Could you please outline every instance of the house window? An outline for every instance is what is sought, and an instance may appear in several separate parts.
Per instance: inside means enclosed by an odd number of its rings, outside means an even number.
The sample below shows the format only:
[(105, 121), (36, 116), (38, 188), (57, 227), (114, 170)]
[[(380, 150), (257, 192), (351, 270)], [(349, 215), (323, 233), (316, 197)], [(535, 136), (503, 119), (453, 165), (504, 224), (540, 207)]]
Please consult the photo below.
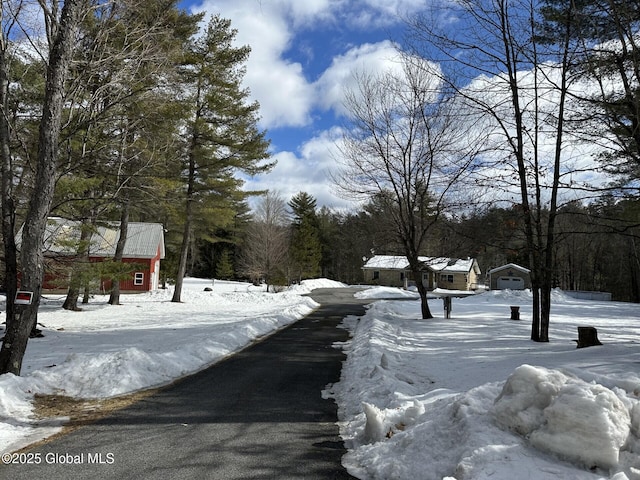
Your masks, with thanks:
[(378, 280), (380, 276), (380, 272), (378, 271), (373, 271), (373, 280)]
[(144, 273), (142, 272), (136, 272), (134, 275), (134, 285), (136, 286), (140, 286), (144, 284)]
[(452, 274), (441, 274), (440, 278), (441, 282), (444, 282), (453, 283), (454, 279)]

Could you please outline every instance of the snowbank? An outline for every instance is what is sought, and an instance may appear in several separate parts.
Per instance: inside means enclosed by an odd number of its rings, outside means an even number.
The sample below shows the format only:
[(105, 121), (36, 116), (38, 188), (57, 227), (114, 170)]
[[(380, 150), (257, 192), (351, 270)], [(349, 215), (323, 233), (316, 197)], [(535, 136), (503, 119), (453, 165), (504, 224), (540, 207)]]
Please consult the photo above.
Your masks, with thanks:
[[(556, 290), (553, 296), (550, 344), (535, 344), (530, 341), (531, 292), (487, 292), (455, 301), (451, 319), (420, 320), (418, 301), (377, 300), (362, 319), (348, 317), (343, 323), (354, 335), (344, 347), (347, 357), (339, 383), (328, 386), (324, 396), (333, 396), (338, 403), (341, 433), (349, 450), (342, 462), (354, 476), (365, 479), (484, 480), (529, 478), (534, 480), (581, 479), (640, 480), (640, 389), (638, 329), (640, 310), (635, 304), (575, 300)], [(124, 306), (107, 306), (105, 298), (98, 297), (80, 313), (60, 310), (61, 298), (47, 299), (39, 317), (46, 337), (30, 341), (21, 377), (0, 375), (0, 452), (10, 451), (54, 433), (59, 427), (57, 420), (39, 421), (33, 417), (32, 402), (35, 393), (57, 393), (81, 397), (104, 398), (160, 384), (207, 366), (258, 338), (294, 321), (318, 306), (309, 298), (299, 294), (315, 288), (345, 286), (331, 281), (315, 280), (278, 294), (268, 294), (248, 284), (190, 279), (183, 291), (183, 304), (170, 303), (171, 290), (123, 297)], [(603, 346), (575, 349), (577, 326), (596, 326)], [(510, 321), (510, 305), (521, 305), (521, 321)], [(432, 311), (439, 313), (442, 300), (433, 299)], [(372, 289), (371, 298), (390, 294)]]
[[(352, 475), (364, 479), (515, 479), (640, 479), (640, 378), (637, 372), (638, 350), (637, 327), (640, 316), (637, 305), (577, 301), (555, 291), (551, 329), (552, 341), (548, 344), (533, 344), (529, 339), (529, 322), (509, 320), (509, 305), (522, 305), (524, 318), (530, 316), (529, 292), (489, 292), (455, 302), (453, 319), (418, 320), (418, 302), (379, 301), (373, 304), (362, 319), (344, 322), (354, 335), (345, 348), (347, 355), (340, 382), (327, 388), (338, 403), (341, 433), (349, 451), (342, 461)], [(575, 349), (576, 326), (586, 323), (598, 325), (599, 332), (606, 332), (603, 346), (586, 349)]]
[(631, 417), (640, 414), (638, 400), (628, 396), (626, 391), (617, 388), (618, 395), (602, 385), (590, 383), (557, 371), (526, 365), (522, 365), (510, 376), (495, 404), (493, 410), (498, 424), (528, 438), (532, 445), (590, 469), (600, 468), (611, 469), (618, 467), (621, 449), (627, 444), (631, 454), (640, 454), (640, 450), (634, 452), (637, 441), (640, 418), (634, 420), (635, 428), (632, 436)]
[[(161, 290), (139, 295), (122, 295), (122, 306), (108, 306), (106, 297), (98, 296), (80, 312), (71, 312), (60, 309), (63, 297), (53, 297), (46, 299), (38, 315), (45, 338), (30, 340), (24, 360), (21, 378), (8, 374), (0, 376), (0, 453), (11, 451), (55, 433), (59, 428), (60, 421), (40, 421), (34, 417), (32, 402), (35, 394), (58, 394), (82, 398), (107, 398), (169, 383), (178, 378), (201, 369), (244, 347), (259, 337), (268, 334), (305, 316), (318, 306), (312, 299), (293, 292), (267, 293), (251, 284), (186, 278), (181, 303), (171, 303), (173, 289)], [(213, 291), (203, 291), (207, 286)]]
[(316, 289), (323, 288), (345, 288), (348, 286), (346, 284), (328, 279), (323, 278), (317, 279), (304, 280), (298, 284), (290, 286), (287, 291), (302, 295), (307, 294)]
[(380, 299), (403, 298), (419, 298), (419, 294), (415, 291), (411, 291), (398, 288), (379, 286), (377, 287), (373, 287), (367, 288), (354, 294), (355, 298), (364, 299)]

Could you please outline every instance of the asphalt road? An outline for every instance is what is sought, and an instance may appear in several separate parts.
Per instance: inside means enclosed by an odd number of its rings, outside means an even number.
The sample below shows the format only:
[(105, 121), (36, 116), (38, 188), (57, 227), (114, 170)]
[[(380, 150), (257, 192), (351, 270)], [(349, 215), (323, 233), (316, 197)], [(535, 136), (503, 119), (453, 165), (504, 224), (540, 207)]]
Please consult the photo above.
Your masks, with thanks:
[(333, 401), (322, 399), (321, 392), (327, 384), (338, 382), (344, 354), (332, 344), (347, 340), (349, 334), (337, 326), (345, 316), (364, 314), (363, 303), (353, 298), (353, 289), (320, 289), (310, 296), (323, 305), (306, 318), (217, 364), (162, 390), (158, 393), (98, 421), (26, 452), (38, 464), (0, 465), (0, 478), (14, 480), (71, 479), (214, 479), (352, 479), (340, 464), (345, 451), (336, 426), (337, 408)]

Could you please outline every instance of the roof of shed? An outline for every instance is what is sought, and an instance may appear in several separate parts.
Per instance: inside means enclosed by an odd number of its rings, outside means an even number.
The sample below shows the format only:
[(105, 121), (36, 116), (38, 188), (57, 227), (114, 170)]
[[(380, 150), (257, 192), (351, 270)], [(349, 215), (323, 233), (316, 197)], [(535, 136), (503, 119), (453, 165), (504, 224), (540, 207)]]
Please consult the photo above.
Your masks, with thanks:
[[(165, 258), (164, 229), (160, 223), (130, 222), (128, 225), (127, 238), (123, 255), (124, 258), (135, 258), (148, 259), (156, 257), (160, 248), (160, 258)], [(81, 222), (51, 216), (48, 220), (45, 232), (45, 252), (50, 254), (67, 255), (76, 255), (77, 242), (80, 238), (80, 232)], [(89, 249), (89, 255), (93, 257), (113, 257), (120, 234), (120, 222), (109, 222), (96, 228), (91, 237)], [(21, 230), (18, 235), (17, 242), (21, 243)]]
[(530, 273), (530, 270), (526, 268), (513, 263), (509, 263), (492, 269), (487, 273), (492, 274), (496, 272), (508, 269), (513, 269), (518, 270), (525, 273)]

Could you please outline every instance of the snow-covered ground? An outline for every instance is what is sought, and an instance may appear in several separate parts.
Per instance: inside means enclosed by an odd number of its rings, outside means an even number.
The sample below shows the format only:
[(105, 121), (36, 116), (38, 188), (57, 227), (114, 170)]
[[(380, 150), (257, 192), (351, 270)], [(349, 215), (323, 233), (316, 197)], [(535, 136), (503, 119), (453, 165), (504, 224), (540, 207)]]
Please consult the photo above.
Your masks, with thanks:
[[(186, 279), (182, 294), (182, 303), (171, 303), (173, 288), (143, 294), (122, 296), (122, 306), (107, 305), (108, 297), (96, 296), (80, 313), (61, 310), (63, 296), (50, 296), (45, 299), (39, 313), (39, 323), (45, 337), (30, 340), (23, 363), (22, 376), (0, 375), (0, 453), (12, 451), (59, 431), (60, 421), (40, 421), (34, 417), (32, 403), (35, 394), (58, 394), (81, 398), (108, 398), (167, 383), (203, 368), (242, 348), (257, 338), (298, 320), (318, 306), (312, 299), (301, 296), (315, 288), (342, 286), (337, 282), (326, 280), (307, 281), (284, 293), (266, 293), (263, 288), (244, 283), (191, 279)], [(205, 287), (213, 288), (211, 292), (204, 292)], [(0, 327), (0, 337), (5, 331)]]
[[(531, 297), (529, 292), (488, 292), (469, 298), (453, 300), (452, 319), (420, 320), (419, 302), (406, 301), (406, 292), (398, 292), (399, 300), (378, 300), (361, 320), (350, 318), (343, 323), (353, 332), (353, 339), (343, 346), (348, 355), (340, 381), (324, 392), (338, 401), (341, 431), (349, 452), (342, 461), (352, 474), (363, 479), (593, 479), (640, 480), (640, 308), (635, 304), (575, 300), (554, 291), (550, 344), (536, 344), (530, 341)], [(576, 349), (577, 326), (596, 326), (602, 346)], [(362, 298), (389, 298), (391, 290), (376, 288), (357, 294)], [(510, 305), (521, 305), (521, 321), (510, 320)], [(430, 300), (432, 311), (442, 318), (442, 300)]]
[[(442, 319), (442, 300), (429, 300), (437, 319), (421, 321), (416, 294), (395, 289), (370, 288), (357, 295), (374, 302), (363, 319), (347, 318), (343, 325), (353, 331), (353, 339), (341, 347), (348, 355), (340, 381), (322, 393), (337, 399), (341, 432), (349, 450), (343, 461), (352, 474), (364, 479), (587, 479), (640, 480), (640, 308), (634, 304), (573, 300), (558, 292), (554, 293), (550, 344), (535, 344), (529, 340), (531, 297), (527, 292), (488, 292), (469, 298), (453, 300), (452, 319)], [(48, 298), (39, 316), (45, 338), (30, 340), (21, 377), (0, 375), (0, 453), (8, 452), (58, 431), (59, 423), (34, 419), (32, 402), (35, 393), (58, 393), (74, 397), (105, 398), (163, 384), (203, 368), (309, 313), (317, 304), (302, 295), (316, 288), (343, 286), (329, 280), (306, 282), (277, 295), (247, 284), (188, 279), (181, 304), (170, 303), (172, 290), (123, 297), (123, 306), (108, 306), (105, 297), (96, 297), (83, 312), (62, 311), (61, 298)], [(597, 326), (602, 346), (576, 349), (574, 341), (579, 325)], [(510, 305), (521, 305), (521, 321), (510, 320)]]

